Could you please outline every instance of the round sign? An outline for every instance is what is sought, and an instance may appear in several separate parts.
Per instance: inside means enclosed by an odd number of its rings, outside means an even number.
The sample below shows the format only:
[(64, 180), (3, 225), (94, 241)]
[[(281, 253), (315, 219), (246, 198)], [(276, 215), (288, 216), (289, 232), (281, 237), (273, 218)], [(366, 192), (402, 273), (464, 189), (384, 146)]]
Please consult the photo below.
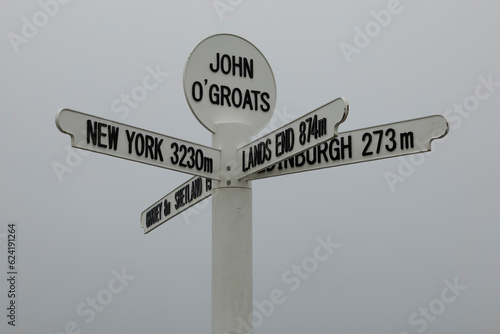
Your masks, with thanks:
[(238, 36), (227, 34), (217, 34), (209, 37), (200, 42), (191, 53), (185, 66), (183, 80), (184, 92), (190, 108), (197, 119), (210, 131), (215, 133), (215, 124), (224, 123), (243, 123), (249, 125), (253, 134), (259, 132), (272, 118), (276, 102), (276, 83), (270, 65), (262, 54), (253, 44)]

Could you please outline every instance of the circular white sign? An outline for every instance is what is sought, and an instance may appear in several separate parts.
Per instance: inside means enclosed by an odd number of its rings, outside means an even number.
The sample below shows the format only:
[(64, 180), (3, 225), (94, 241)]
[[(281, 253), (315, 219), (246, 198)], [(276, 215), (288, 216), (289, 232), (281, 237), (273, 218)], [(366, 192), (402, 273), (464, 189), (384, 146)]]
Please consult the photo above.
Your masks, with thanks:
[(224, 123), (242, 123), (250, 125), (253, 134), (259, 132), (272, 118), (276, 102), (276, 83), (270, 65), (262, 54), (253, 44), (238, 36), (227, 34), (217, 34), (209, 37), (200, 42), (191, 53), (185, 66), (183, 80), (184, 92), (190, 108), (197, 119), (211, 132), (215, 132), (215, 124)]

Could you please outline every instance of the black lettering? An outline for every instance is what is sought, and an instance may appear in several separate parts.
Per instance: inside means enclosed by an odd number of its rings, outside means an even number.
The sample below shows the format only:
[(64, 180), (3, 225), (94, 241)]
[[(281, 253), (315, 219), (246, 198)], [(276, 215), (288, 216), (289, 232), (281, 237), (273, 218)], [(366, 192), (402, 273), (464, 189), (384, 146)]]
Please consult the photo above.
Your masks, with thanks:
[(268, 141), (259, 143), (259, 148), (260, 152), (259, 153), (259, 164), (263, 164), (266, 160), (266, 152), (267, 146), (267, 142)]
[[(305, 165), (306, 159), (304, 155), (304, 152), (302, 152), (294, 156), (295, 160), (295, 166), (300, 167), (304, 165)], [(299, 158), (301, 158), (300, 162), (299, 159)]]
[(146, 213), (146, 227), (149, 227), (155, 223), (161, 220), (162, 216), (162, 207), (163, 203), (161, 201), (160, 203), (156, 205), (152, 208)]
[[(239, 108), (241, 105), (243, 101), (242, 98), (242, 94), (240, 89), (238, 88), (234, 88), (231, 95), (231, 100), (233, 104), (236, 108)], [(238, 96), (237, 99), (235, 98), (236, 92)]]
[(247, 77), (253, 78), (253, 59), (248, 60), (247, 58), (239, 56), (238, 57), (234, 55), (230, 56), (227, 54), (220, 55), (220, 53), (216, 53), (215, 62), (209, 64), (210, 70), (215, 73), (219, 71), (227, 75), (231, 73), (234, 76)]
[(348, 142), (346, 145), (344, 142), (345, 137), (341, 137), (341, 158), (343, 161), (345, 157), (345, 153), (344, 155), (346, 148), (348, 151), (348, 158), (351, 159), (352, 159), (352, 137), (350, 134), (348, 137)]
[[(350, 134), (347, 138), (347, 145), (345, 142), (346, 137), (340, 137), (340, 141), (339, 138), (335, 138), (330, 141), (329, 150), (329, 156), (332, 161), (344, 160), (346, 151), (350, 160), (352, 157), (352, 137)], [(332, 147), (334, 144), (337, 146), (333, 150)], [(365, 151), (367, 147), (366, 145), (365, 149)], [(335, 155), (332, 153), (335, 152)]]
[[(212, 84), (209, 89), (209, 98), (211, 103), (217, 105), (220, 103), (219, 96), (218, 91), (219, 93), (219, 88), (216, 84)], [(213, 90), (217, 91), (216, 92), (214, 95)]]
[(312, 136), (315, 139), (317, 139), (318, 132), (317, 127), (317, 115), (312, 116), (314, 117), (310, 117), (306, 119), (306, 121), (308, 124), (308, 137), (307, 142), (309, 143)]
[[(195, 81), (192, 86), (192, 95), (193, 99), (197, 102), (199, 102), (202, 100), (203, 96), (203, 89), (202, 85), (199, 81)], [(197, 98), (196, 91), (196, 87), (198, 87), (198, 96)]]
[[(224, 54), (221, 59), (220, 62), (220, 68), (222, 72), (223, 73), (227, 75), (228, 74), (231, 72), (231, 60), (229, 56), (230, 55)], [(225, 66), (226, 64), (226, 68)]]
[(235, 76), (236, 76), (236, 68), (240, 69), (239, 70), (239, 76), (241, 77), (243, 76), (242, 69), (242, 56), (238, 57), (238, 62), (236, 62), (236, 56), (233, 55), (232, 58), (232, 75)]
[(193, 180), (193, 181), (191, 185), (191, 196), (188, 202), (189, 203), (195, 199), (197, 198), (197, 191), (198, 193), (197, 186), (197, 179)]
[(327, 134), (327, 119), (325, 118), (321, 118), (323, 119), (319, 120), (318, 131), (318, 136), (321, 137)]
[(259, 165), (262, 160), (261, 159), (262, 153), (263, 153), (261, 149), (263, 144), (264, 143), (260, 142), (254, 146), (254, 150), (253, 154), (254, 160), (253, 165), (255, 166)]
[(269, 137), (266, 141), (266, 152), (265, 157), (266, 161), (269, 161), (272, 157), (272, 152), (270, 146), (272, 143), (271, 139)]
[(96, 145), (97, 139), (97, 122), (94, 122), (94, 126), (92, 126), (92, 122), (91, 120), (87, 120), (87, 143), (88, 145), (90, 143), (90, 139), (92, 139), (92, 145)]
[(413, 132), (409, 132), (405, 133), (401, 133), (400, 135), (401, 147), (402, 150), (415, 147), (414, 146), (414, 141)]
[(189, 161), (187, 163), (188, 168), (192, 169), (195, 165), (195, 152), (194, 148), (190, 146), (187, 150), (189, 155)]
[[(315, 148), (313, 148), (306, 151), (306, 160), (309, 165), (312, 165), (316, 163), (316, 152)], [(312, 157), (310, 156), (311, 154), (313, 155)]]
[(163, 204), (164, 210), (163, 209), (163, 214), (165, 217), (169, 215), (171, 211), (171, 203), (167, 200), (165, 199)]
[(322, 155), (325, 162), (325, 163), (329, 161), (328, 160), (327, 157), (326, 152), (328, 149), (328, 144), (326, 143), (321, 143), (320, 145), (316, 146), (318, 151), (318, 158), (317, 156), (318, 161), (317, 161), (319, 165), (321, 162)]
[(242, 109), (245, 109), (248, 104), (251, 111), (252, 109), (253, 111), (252, 100), (250, 94), (250, 90), (249, 92), (248, 88), (245, 92), (245, 94)]
[(187, 167), (187, 166), (184, 162), (185, 159), (187, 154), (187, 149), (185, 145), (180, 145), (180, 149), (179, 151), (182, 155), (179, 164), (179, 166), (183, 167)]
[(285, 130), (286, 132), (286, 148), (287, 152), (288, 152), (292, 151), (294, 147), (295, 138), (294, 134), (295, 135), (293, 128), (289, 128)]
[[(339, 142), (338, 138), (335, 138), (331, 140), (329, 146), (329, 156), (332, 161), (336, 161), (340, 159), (340, 154), (339, 147), (338, 149)], [(337, 147), (333, 148), (333, 145), (336, 145)], [(335, 155), (333, 154), (335, 151)]]
[(242, 156), (242, 171), (244, 172), (248, 170), (249, 170), (249, 166), (246, 166), (245, 161), (246, 152), (243, 149)]
[[(117, 148), (119, 128), (114, 126), (108, 125), (104, 123), (94, 121), (93, 124), (91, 120), (87, 120), (87, 145), (92, 141), (92, 145), (96, 145), (103, 148), (108, 148), (116, 150)], [(104, 138), (108, 136), (108, 146), (104, 142)], [(107, 134), (104, 129), (105, 128), (107, 129)]]
[(145, 157), (147, 158), (149, 152), (149, 158), (150, 156), (153, 160), (154, 158), (153, 151), (154, 141), (153, 137), (148, 135), (145, 136), (146, 142), (145, 149), (146, 153)]
[(133, 132), (130, 134), (128, 129), (127, 128), (126, 133), (127, 137), (129, 146), (128, 146), (129, 148), (128, 153), (131, 154), (132, 154), (132, 143), (135, 135), (135, 131), (131, 131)]
[(175, 206), (174, 206), (177, 211), (181, 206), (182, 201), (183, 199), (183, 197), (182, 188), (175, 193), (175, 202), (176, 202)]
[(204, 171), (209, 173), (213, 173), (213, 159), (209, 158), (205, 158), (204, 161)]
[(229, 98), (231, 93), (231, 89), (227, 86), (223, 85), (221, 85), (220, 90), (221, 88), (221, 92), (220, 96), (221, 104), (219, 105), (223, 106), (224, 105), (224, 101), (225, 99), (227, 104), (230, 108), (231, 106), (231, 104)]
[(196, 165), (196, 169), (201, 170), (203, 169), (204, 163), (204, 155), (202, 150), (197, 148), (195, 156)]
[(109, 140), (108, 145), (110, 149), (114, 149), (115, 151), (117, 150), (118, 136), (119, 132), (119, 128), (114, 126), (108, 126), (108, 138)]
[(290, 166), (290, 168), (294, 168), (295, 166), (295, 161), (294, 157), (291, 157), (285, 160), (284, 161), (284, 167), (285, 169), (288, 168), (288, 163)]
[(191, 184), (189, 184), (184, 187), (185, 193), (185, 203), (183, 203), (183, 205), (191, 202), (193, 198), (192, 197), (192, 192), (190, 190), (193, 188), (189, 185)]
[(275, 146), (276, 150), (276, 156), (278, 157), (285, 153), (292, 151), (294, 146), (294, 133), (293, 128), (288, 128), (281, 132), (276, 134), (275, 138), (276, 144)]
[(163, 157), (161, 149), (161, 144), (163, 143), (163, 139), (162, 139), (158, 141), (158, 138), (155, 137), (155, 152), (154, 159), (157, 160), (159, 156), (161, 162), (162, 160), (163, 162)]
[(197, 188), (196, 186), (197, 192), (196, 192), (197, 194), (197, 198), (201, 196), (203, 192), (203, 181), (201, 177), (196, 180), (197, 184)]
[(277, 167), (278, 165), (278, 170), (287, 169), (288, 167), (289, 162), (291, 167), (292, 166), (294, 165), (294, 157), (290, 157), (290, 158), (285, 159), (279, 162), (278, 161)]
[(173, 156), (171, 157), (171, 161), (174, 165), (178, 163), (179, 161), (178, 150), (179, 152), (179, 146), (176, 142), (172, 142), (171, 147), (173, 150), (174, 148)]
[(258, 110), (258, 99), (260, 92), (260, 91), (255, 90), (251, 90), (252, 94), (253, 92), (254, 98), (254, 104), (253, 104), (255, 108), (255, 110)]
[(107, 127), (107, 125), (99, 122), (98, 125), (98, 146), (100, 147), (107, 148), (107, 146), (106, 145), (101, 143), (101, 137), (105, 137), (107, 136), (102, 129), (103, 127)]
[(377, 131), (373, 131), (374, 136), (375, 135), (378, 135), (377, 145), (376, 152), (378, 154), (380, 153), (381, 143), (382, 145), (382, 140), (383, 130), (375, 130)]
[(220, 58), (220, 54), (218, 53), (216, 53), (216, 66), (214, 69), (213, 63), (210, 63), (209, 67), (211, 71), (215, 73), (218, 72), (219, 68)]
[(252, 79), (253, 79), (253, 59), (249, 59), (251, 60), (249, 62), (247, 58), (244, 58), (244, 77), (248, 76), (247, 75)]
[(175, 193), (175, 198), (176, 202), (175, 207), (176, 210), (182, 207), (187, 203), (188, 203), (187, 199), (189, 195), (190, 187), (189, 183), (188, 185), (187, 185), (180, 189)]
[(367, 140), (367, 144), (366, 144), (364, 149), (362, 153), (362, 156), (368, 156), (373, 154), (373, 152), (369, 151), (368, 150), (368, 149), (370, 145), (372, 140), (372, 136), (371, 134), (367, 132), (368, 133), (364, 133), (362, 137), (362, 141), (365, 142), (365, 140)]
[(395, 138), (396, 133), (394, 129), (390, 128), (386, 130), (385, 135), (390, 137), (389, 138), (389, 139), (392, 144), (392, 146), (385, 145), (386, 150), (390, 152), (394, 151), (397, 147), (397, 144)]
[(202, 184), (202, 180), (199, 176), (199, 178), (195, 179), (192, 184), (192, 198), (195, 199), (201, 196), (201, 195), (203, 191)]
[(249, 150), (249, 155), (248, 160), (249, 160), (248, 164), (249, 168), (251, 167), (255, 167), (254, 155), (252, 147), (250, 147)]
[(270, 97), (269, 93), (265, 92), (264, 92), (260, 95), (262, 103), (260, 106), (261, 110), (264, 112), (266, 112), (270, 110), (270, 105), (268, 101), (268, 100)]
[(299, 125), (299, 141), (300, 145), (304, 145), (306, 141), (306, 124), (303, 120)]
[(135, 147), (136, 153), (138, 156), (142, 156), (144, 153), (145, 148), (144, 141), (144, 136), (140, 133), (138, 133), (135, 140)]
[(277, 157), (281, 156), (284, 152), (284, 132), (280, 132), (276, 134), (275, 139), (276, 144), (275, 145), (275, 149), (276, 155)]

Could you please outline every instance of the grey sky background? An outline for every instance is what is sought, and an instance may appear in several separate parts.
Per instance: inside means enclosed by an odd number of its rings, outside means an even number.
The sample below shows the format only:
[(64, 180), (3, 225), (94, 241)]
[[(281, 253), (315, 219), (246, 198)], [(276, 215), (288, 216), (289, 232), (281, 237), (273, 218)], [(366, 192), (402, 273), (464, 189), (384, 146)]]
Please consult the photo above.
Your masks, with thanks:
[[(194, 118), (183, 95), (182, 74), (188, 55), (201, 40), (218, 32), (239, 35), (257, 46), (272, 67), (277, 86), (276, 117), (266, 130), (274, 129), (342, 95), (351, 103), (348, 119), (338, 129), (344, 131), (437, 114), (445, 115), (451, 124), (448, 136), (433, 143), (433, 152), (399, 159), (390, 159), (254, 181), (253, 188), (254, 301), (261, 306), (278, 290), (283, 298), (264, 311), (256, 307), (254, 333), (498, 333), (500, 329), (500, 258), (498, 196), (500, 75), (499, 4), (494, 1), (378, 1), (250, 1), (246, 0), (146, 1), (71, 1), (65, 4), (48, 0), (53, 15), (43, 15), (40, 2), (7, 0), (1, 13), (1, 114), (0, 269), (7, 274), (6, 224), (18, 223), (18, 288), (16, 328), (7, 324), (7, 283), (0, 280), (1, 333), (210, 333), (211, 314), (211, 207), (209, 199), (144, 236), (139, 222), (142, 211), (190, 177), (185, 174), (69, 148), (70, 138), (55, 127), (55, 112), (64, 107), (206, 145), (211, 143), (211, 134)], [(130, 108), (122, 100), (152, 71), (160, 72), (156, 87)], [(320, 239), (339, 246), (323, 262), (313, 258)], [(383, 27), (373, 15), (389, 7), (397, 11)], [(369, 42), (356, 39), (357, 30), (373, 29)], [(40, 25), (36, 32), (22, 27), (35, 18)], [(305, 265), (311, 272), (298, 276), (292, 268)], [(348, 44), (357, 51), (346, 56), (342, 49)], [(88, 303), (95, 297), (97, 308)], [(217, 12), (222, 3), (227, 11)]]

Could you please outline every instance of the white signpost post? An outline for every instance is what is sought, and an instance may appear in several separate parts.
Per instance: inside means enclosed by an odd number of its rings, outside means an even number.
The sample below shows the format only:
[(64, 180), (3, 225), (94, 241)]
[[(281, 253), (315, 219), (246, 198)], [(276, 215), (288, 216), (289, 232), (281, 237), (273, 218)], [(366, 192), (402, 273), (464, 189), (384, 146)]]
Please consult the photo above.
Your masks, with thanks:
[(338, 98), (261, 138), (249, 143), (251, 136), (257, 133), (271, 120), (276, 102), (276, 85), (272, 71), (266, 59), (255, 46), (237, 35), (220, 34), (206, 38), (195, 47), (187, 61), (183, 79), (184, 91), (188, 104), (196, 118), (213, 134), (212, 147), (203, 146), (97, 117), (66, 109), (60, 110), (56, 117), (56, 124), (60, 131), (72, 136), (72, 146), (100, 153), (187, 173), (195, 176), (150, 206), (141, 214), (141, 228), (147, 233), (203, 199), (213, 195), (212, 208), (212, 334), (245, 334), (253, 332), (250, 327), (241, 328), (241, 319), (251, 321), (253, 302), (252, 271), (252, 193), (251, 180), (429, 151), (432, 140), (444, 137), (450, 127), (443, 116), (432, 116), (342, 133), (338, 134), (338, 126), (347, 118), (349, 107), (345, 98)]

